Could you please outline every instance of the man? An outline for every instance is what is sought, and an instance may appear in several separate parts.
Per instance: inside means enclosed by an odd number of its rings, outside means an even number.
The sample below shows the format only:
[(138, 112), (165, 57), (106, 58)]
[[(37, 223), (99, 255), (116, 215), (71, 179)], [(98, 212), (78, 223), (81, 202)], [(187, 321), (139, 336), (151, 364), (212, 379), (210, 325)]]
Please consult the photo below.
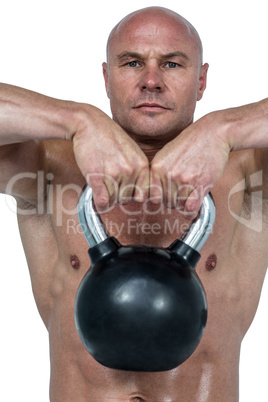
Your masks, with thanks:
[[(267, 240), (267, 137), (268, 101), (210, 114), (191, 125), (196, 101), (201, 99), (206, 86), (207, 64), (202, 63), (202, 47), (198, 34), (190, 24), (177, 14), (163, 8), (149, 8), (129, 15), (114, 28), (108, 41), (107, 62), (102, 65), (114, 121), (94, 106), (60, 101), (7, 85), (1, 85), (1, 163), (0, 191), (15, 195), (18, 206), (18, 217), (22, 239), (31, 275), (33, 290), (40, 314), (49, 332), (51, 355), (50, 401), (214, 401), (237, 401), (239, 355), (241, 342), (254, 317), (268, 261)], [(165, 247), (182, 234), (186, 225), (198, 212), (204, 195), (211, 190), (216, 206), (217, 215), (213, 232), (202, 250), (202, 257), (197, 267), (197, 272), (206, 290), (209, 314), (207, 326), (201, 343), (191, 357), (175, 370), (157, 373), (141, 373), (112, 370), (100, 365), (87, 353), (80, 340), (74, 325), (74, 301), (78, 286), (88, 268), (87, 244), (79, 227), (76, 210), (79, 194), (87, 181), (92, 186), (95, 203), (111, 233), (123, 243), (147, 243)]]

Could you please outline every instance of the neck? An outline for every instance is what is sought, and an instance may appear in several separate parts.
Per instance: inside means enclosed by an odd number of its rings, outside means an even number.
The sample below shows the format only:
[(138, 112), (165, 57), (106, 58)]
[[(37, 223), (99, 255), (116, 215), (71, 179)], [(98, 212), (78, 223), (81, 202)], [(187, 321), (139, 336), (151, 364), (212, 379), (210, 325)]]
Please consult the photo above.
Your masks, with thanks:
[(175, 138), (166, 138), (162, 139), (158, 138), (151, 138), (147, 139), (139, 137), (132, 136), (132, 137), (147, 157), (150, 163), (154, 157), (159, 150), (160, 150), (169, 142)]
[(163, 148), (165, 144), (159, 144), (145, 145), (142, 143), (138, 143), (141, 149), (147, 157), (150, 163), (152, 161), (154, 157), (157, 153), (157, 152)]

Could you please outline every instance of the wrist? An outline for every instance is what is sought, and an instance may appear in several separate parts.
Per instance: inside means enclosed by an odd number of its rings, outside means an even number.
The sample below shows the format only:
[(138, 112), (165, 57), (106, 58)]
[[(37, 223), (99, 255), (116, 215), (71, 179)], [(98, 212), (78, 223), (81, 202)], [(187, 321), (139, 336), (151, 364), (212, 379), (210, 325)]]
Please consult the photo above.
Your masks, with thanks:
[(84, 131), (88, 131), (89, 128), (100, 124), (100, 122), (103, 117), (107, 119), (108, 116), (98, 108), (92, 105), (81, 103), (70, 102), (70, 104), (63, 113), (65, 122), (65, 139), (68, 140), (73, 141), (75, 136)]
[(232, 127), (233, 123), (227, 111), (228, 110), (221, 110), (219, 111), (214, 111), (209, 113), (200, 119), (203, 120), (203, 124), (205, 135), (211, 135), (212, 139), (218, 140), (228, 153), (233, 150), (234, 145), (233, 136), (233, 132)]

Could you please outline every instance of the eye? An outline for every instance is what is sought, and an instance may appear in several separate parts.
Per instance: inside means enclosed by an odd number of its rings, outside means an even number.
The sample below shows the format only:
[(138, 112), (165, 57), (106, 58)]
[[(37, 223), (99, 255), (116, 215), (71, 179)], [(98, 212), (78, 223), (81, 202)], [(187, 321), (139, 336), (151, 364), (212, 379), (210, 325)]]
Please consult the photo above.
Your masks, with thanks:
[(168, 62), (167, 65), (169, 68), (173, 69), (180, 66), (178, 63), (172, 62)]
[(127, 66), (134, 68), (132, 67), (137, 67), (138, 65), (138, 61), (132, 61), (126, 64), (129, 65)]

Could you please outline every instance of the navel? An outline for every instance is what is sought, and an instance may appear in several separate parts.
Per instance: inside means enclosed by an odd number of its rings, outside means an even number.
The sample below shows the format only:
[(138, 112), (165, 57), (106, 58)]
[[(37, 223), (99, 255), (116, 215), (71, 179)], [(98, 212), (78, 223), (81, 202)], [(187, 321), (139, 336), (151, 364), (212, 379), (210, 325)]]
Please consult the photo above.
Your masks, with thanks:
[(74, 270), (78, 270), (80, 267), (80, 262), (79, 258), (75, 255), (71, 255), (70, 258), (70, 263), (72, 267)]
[(208, 257), (208, 258), (206, 262), (206, 269), (207, 271), (211, 271), (215, 269), (217, 262), (217, 257), (214, 253), (212, 254)]

